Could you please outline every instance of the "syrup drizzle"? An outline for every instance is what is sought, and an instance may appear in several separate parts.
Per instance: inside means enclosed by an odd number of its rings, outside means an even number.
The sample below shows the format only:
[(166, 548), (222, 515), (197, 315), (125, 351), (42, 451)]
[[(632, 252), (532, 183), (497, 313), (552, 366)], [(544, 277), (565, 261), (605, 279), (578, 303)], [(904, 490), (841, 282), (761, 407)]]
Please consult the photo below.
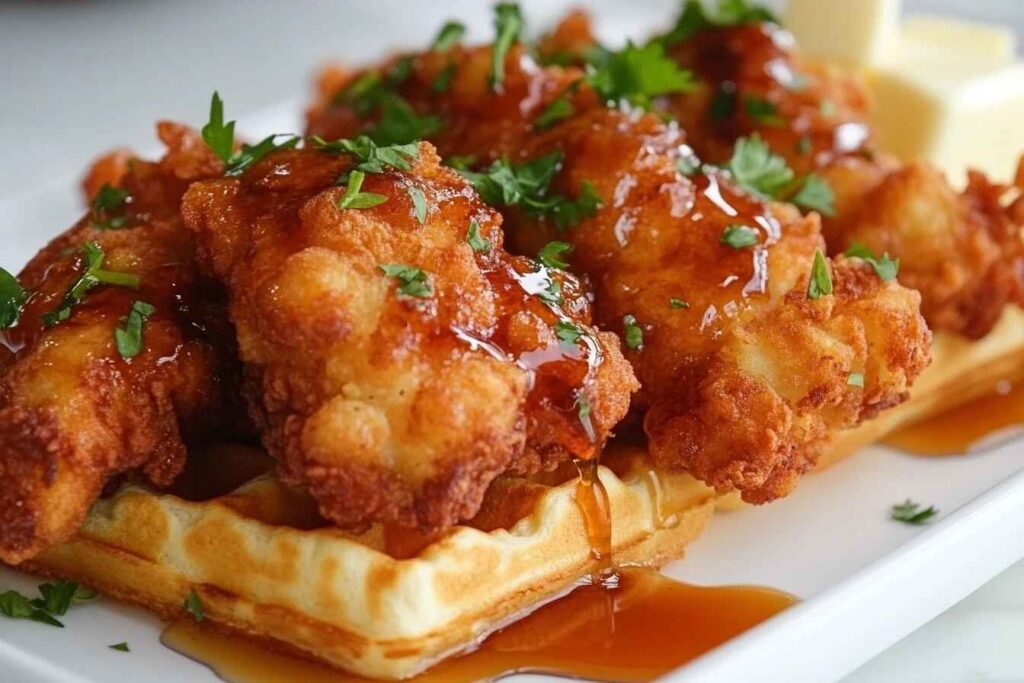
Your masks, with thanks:
[[(619, 582), (613, 586), (586, 584), (487, 638), (475, 652), (446, 661), (411, 680), (417, 683), (463, 683), (493, 680), (512, 673), (538, 672), (603, 680), (649, 681), (705, 653), (794, 604), (797, 598), (777, 590), (749, 587), (697, 587), (676, 582), (650, 570), (630, 569), (621, 571)], [(211, 668), (218, 676), (231, 683), (285, 683), (299, 680), (305, 683), (355, 683), (370, 680), (273, 652), (245, 639), (215, 633), (196, 624), (182, 621), (168, 626), (161, 639), (166, 646)]]
[(574, 461), (579, 473), (575, 495), (576, 501), (583, 514), (588, 536), (591, 557), (595, 564), (591, 574), (591, 583), (597, 586), (609, 586), (617, 581), (617, 571), (613, 563), (612, 550), (612, 521), (610, 503), (607, 492), (599, 477), (599, 459), (582, 460), (578, 459)]
[(1008, 382), (999, 382), (994, 393), (901, 429), (885, 438), (885, 444), (916, 455), (942, 456), (977, 453), (999, 445), (1024, 434), (1024, 383), (1013, 386)]

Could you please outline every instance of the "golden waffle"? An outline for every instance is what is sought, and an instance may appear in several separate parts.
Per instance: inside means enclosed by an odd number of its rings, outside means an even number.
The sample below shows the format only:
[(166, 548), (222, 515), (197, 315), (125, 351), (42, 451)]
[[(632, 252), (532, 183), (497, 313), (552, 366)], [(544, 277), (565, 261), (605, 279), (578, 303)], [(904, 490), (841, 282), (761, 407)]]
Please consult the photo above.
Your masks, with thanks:
[[(584, 516), (575, 498), (577, 481), (566, 472), (567, 482), (556, 485), (509, 479), (494, 485), (474, 526), (462, 526), (427, 544), (375, 528), (357, 537), (321, 523), (311, 500), (268, 475), (261, 475), (225, 494), (198, 501), (129, 484), (94, 506), (78, 536), (25, 564), (28, 569), (81, 581), (119, 599), (141, 604), (170, 618), (183, 616), (182, 603), (192, 589), (200, 596), (208, 621), (236, 632), (272, 640), (275, 645), (360, 674), (380, 678), (408, 677), (479, 639), (534, 606), (560, 594), (595, 567)], [(612, 459), (619, 474), (604, 466), (599, 471), (613, 511), (611, 547), (619, 562), (651, 564), (679, 556), (711, 519), (715, 497), (712, 491), (683, 474), (654, 475), (634, 449), (624, 448)], [(216, 460), (218, 468), (244, 461), (237, 447), (196, 460)]]

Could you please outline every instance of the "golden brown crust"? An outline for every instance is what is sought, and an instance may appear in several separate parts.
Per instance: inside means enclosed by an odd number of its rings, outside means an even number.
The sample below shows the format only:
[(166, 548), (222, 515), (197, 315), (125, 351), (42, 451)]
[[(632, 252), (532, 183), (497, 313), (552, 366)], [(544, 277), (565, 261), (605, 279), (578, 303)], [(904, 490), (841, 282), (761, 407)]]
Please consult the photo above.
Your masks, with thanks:
[[(345, 527), (378, 521), (430, 529), (449, 526), (476, 513), (488, 483), (505, 470), (528, 473), (552, 467), (570, 457), (591, 458), (626, 411), (636, 383), (614, 337), (588, 330), (589, 305), (574, 278), (504, 252), (500, 217), (480, 203), (465, 180), (440, 164), (434, 149), (424, 144), (409, 172), (391, 170), (367, 175), (362, 190), (387, 197), (383, 204), (358, 210), (337, 207), (346, 190), (334, 181), (353, 166), (350, 157), (311, 150), (281, 152), (263, 160), (241, 178), (195, 184), (182, 203), (188, 225), (198, 234), (204, 263), (229, 287), (246, 378), (245, 392), (267, 447), (281, 462), (289, 481), (308, 485), (326, 517)], [(402, 294), (399, 280), (380, 271), (391, 263), (422, 269), (432, 290), (426, 297)], [(550, 305), (535, 295), (536, 285), (558, 281), (564, 302)], [(564, 343), (555, 334), (558, 323), (574, 325), (584, 334), (579, 342)], [(477, 254), (466, 240), (472, 222), (491, 249)], [(419, 221), (411, 196), (421, 193), (425, 212)], [(584, 400), (591, 406), (591, 419), (584, 424), (578, 413)]]
[[(125, 211), (130, 227), (103, 231), (94, 225), (91, 214), (46, 246), (22, 271), (18, 279), (31, 292), (16, 327), (6, 331), (0, 355), (0, 490), (0, 558), (16, 563), (73, 533), (110, 475), (138, 468), (155, 484), (167, 485), (181, 468), (185, 457), (184, 439), (201, 437), (213, 424), (225, 428), (233, 401), (225, 400), (229, 372), (218, 370), (231, 354), (212, 342), (216, 335), (206, 327), (220, 325), (216, 295), (201, 280), (193, 262), (192, 245), (179, 218), (178, 202), (191, 173), (174, 173), (181, 168), (182, 141), (192, 139), (194, 133), (167, 123), (160, 126), (161, 137), (176, 150), (158, 165), (135, 160), (128, 169), (105, 158), (85, 186), (91, 191), (115, 179), (132, 195)], [(140, 275), (140, 290), (102, 285), (91, 289), (63, 322), (47, 327), (41, 316), (54, 309), (84, 268), (80, 247), (91, 240), (104, 249), (106, 269)], [(157, 307), (144, 327), (142, 351), (131, 359), (122, 358), (115, 347), (114, 332), (137, 299)], [(194, 145), (190, 154), (202, 156), (202, 148)]]
[[(919, 314), (917, 296), (895, 284), (869, 287), (862, 280), (874, 274), (849, 264), (834, 264), (838, 295), (806, 304), (807, 279), (816, 249), (823, 248), (817, 216), (803, 217), (789, 205), (769, 205), (735, 188), (727, 175), (713, 170), (686, 178), (676, 167), (686, 141), (682, 130), (652, 114), (605, 106), (584, 82), (569, 95), (576, 114), (539, 133), (532, 121), (582, 73), (575, 67), (537, 67), (516, 47), (506, 59), (504, 89), (495, 94), (486, 80), (490, 48), (456, 48), (441, 56), (430, 52), (414, 58), (412, 73), (398, 88), (420, 114), (443, 114), (446, 126), (434, 138), (443, 155), (475, 155), (480, 165), (506, 156), (515, 163), (559, 151), (562, 164), (550, 191), (576, 198), (587, 181), (604, 202), (595, 213), (567, 231), (515, 208), (505, 211), (511, 243), (519, 253), (533, 253), (552, 238), (572, 241), (571, 267), (594, 284), (596, 322), (605, 329), (622, 334), (624, 316), (633, 315), (643, 330), (643, 347), (625, 351), (643, 386), (633, 405), (645, 418), (655, 460), (664, 466), (684, 467), (723, 490), (742, 488), (747, 499), (761, 502), (785, 494), (816, 459), (826, 436), (902, 399), (909, 384), (926, 362), (929, 334)], [(361, 130), (353, 109), (337, 101), (311, 117), (310, 130), (328, 137), (349, 136)], [(720, 243), (725, 228), (738, 223), (756, 228), (760, 245), (755, 249), (736, 249)], [(761, 343), (784, 345), (788, 334), (800, 337), (807, 353), (784, 354), (770, 348), (758, 355)], [(438, 71), (449, 64), (457, 65), (450, 89), (440, 96), (429, 88)], [(879, 366), (866, 391), (847, 386), (848, 376), (878, 362)], [(897, 319), (907, 353), (887, 353), (898, 342), (881, 336), (891, 315)], [(673, 297), (687, 301), (689, 308), (672, 307)], [(750, 429), (735, 428), (734, 419)]]

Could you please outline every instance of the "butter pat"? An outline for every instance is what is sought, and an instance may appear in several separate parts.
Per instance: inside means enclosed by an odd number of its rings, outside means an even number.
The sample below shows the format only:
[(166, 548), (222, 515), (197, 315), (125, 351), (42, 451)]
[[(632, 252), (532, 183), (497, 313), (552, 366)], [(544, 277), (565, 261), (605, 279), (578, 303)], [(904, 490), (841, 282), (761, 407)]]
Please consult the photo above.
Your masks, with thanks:
[(915, 16), (905, 20), (899, 31), (899, 41), (904, 42), (912, 42), (939, 47), (944, 47), (957, 53), (979, 58), (991, 58), (994, 63), (1003, 64), (1013, 61), (1016, 57), (1017, 43), (1014, 32), (1006, 28), (935, 16)]
[(789, 0), (784, 17), (784, 24), (795, 36), (802, 53), (810, 57), (837, 61), (850, 66), (862, 66), (875, 64), (885, 53), (889, 44), (894, 41), (897, 32), (901, 7), (900, 0)]

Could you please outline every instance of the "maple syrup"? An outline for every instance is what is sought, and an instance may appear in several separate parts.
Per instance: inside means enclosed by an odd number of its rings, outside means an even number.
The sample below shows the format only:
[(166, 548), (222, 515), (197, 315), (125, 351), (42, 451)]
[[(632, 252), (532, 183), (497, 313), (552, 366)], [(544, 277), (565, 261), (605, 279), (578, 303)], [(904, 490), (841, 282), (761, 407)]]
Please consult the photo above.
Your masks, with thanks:
[(574, 497), (583, 514), (588, 536), (591, 557), (595, 564), (592, 574), (592, 582), (598, 584), (613, 580), (615, 575), (615, 570), (612, 561), (612, 522), (610, 504), (607, 492), (599, 477), (600, 460), (596, 459), (574, 461), (580, 473)]
[[(624, 569), (615, 586), (585, 584), (489, 637), (475, 652), (446, 661), (412, 680), (421, 683), (461, 683), (494, 679), (513, 672), (540, 672), (604, 680), (647, 681), (686, 663), (794, 604), (797, 599), (780, 591), (751, 587), (699, 587), (676, 582), (651, 570)], [(216, 633), (197, 624), (183, 621), (172, 624), (162, 635), (162, 642), (170, 648), (210, 667), (218, 676), (232, 683), (282, 683), (300, 680), (306, 683), (353, 683), (369, 680), (303, 660), (272, 652), (242, 638)]]
[(1001, 382), (994, 393), (900, 429), (884, 439), (885, 444), (916, 455), (942, 456), (974, 453), (1001, 442), (1007, 437), (1024, 429), (1024, 383), (1014, 387), (1007, 382)]

